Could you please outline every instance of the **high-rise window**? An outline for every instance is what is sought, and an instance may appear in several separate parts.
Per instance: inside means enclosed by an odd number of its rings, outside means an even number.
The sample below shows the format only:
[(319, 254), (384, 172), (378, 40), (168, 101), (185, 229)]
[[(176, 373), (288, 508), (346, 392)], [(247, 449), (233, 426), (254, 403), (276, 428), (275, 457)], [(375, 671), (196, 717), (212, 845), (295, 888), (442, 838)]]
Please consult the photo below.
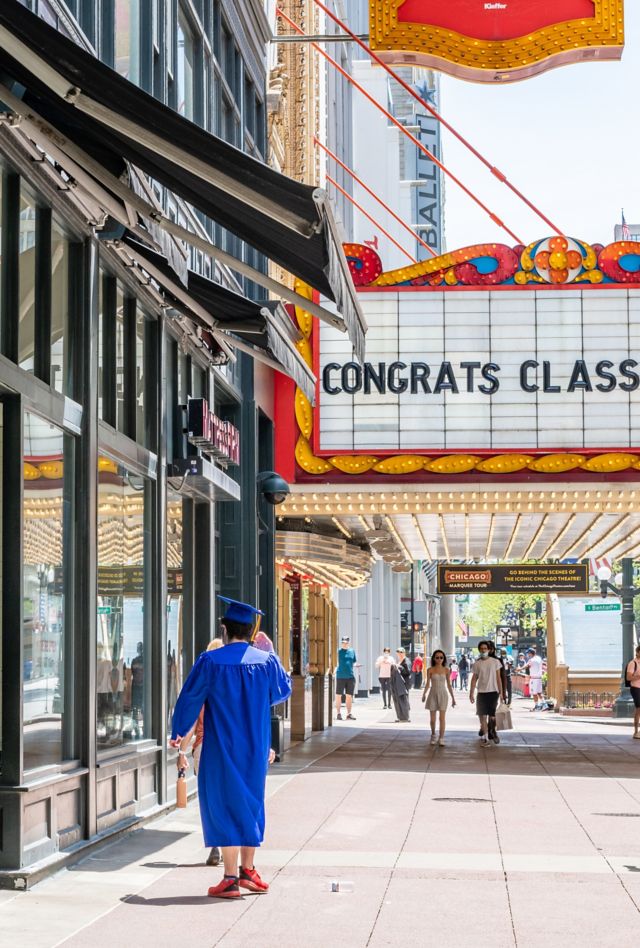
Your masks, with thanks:
[(69, 280), (69, 240), (54, 218), (52, 223), (51, 240), (51, 263), (52, 277), (51, 316), (51, 386), (61, 393), (65, 392), (66, 374), (65, 369), (66, 347), (68, 340)]
[(19, 363), (22, 368), (34, 372), (35, 340), (35, 289), (36, 267), (36, 199), (34, 193), (25, 183), (20, 182), (19, 239)]
[(115, 0), (115, 70), (135, 84), (140, 84), (140, 0)]
[(181, 10), (178, 19), (176, 85), (177, 99), (177, 110), (187, 118), (193, 119), (194, 113), (194, 67), (195, 51), (194, 37)]

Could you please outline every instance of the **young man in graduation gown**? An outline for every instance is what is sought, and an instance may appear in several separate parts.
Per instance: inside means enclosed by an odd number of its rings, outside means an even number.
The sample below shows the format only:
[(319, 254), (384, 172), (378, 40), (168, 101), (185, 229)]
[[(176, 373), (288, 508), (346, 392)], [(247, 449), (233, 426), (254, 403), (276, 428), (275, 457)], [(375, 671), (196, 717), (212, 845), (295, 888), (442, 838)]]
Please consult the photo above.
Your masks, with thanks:
[(178, 698), (173, 715), (171, 745), (178, 746), (182, 736), (190, 730), (204, 705), (204, 736), (198, 775), (198, 790), (205, 846), (222, 848), (224, 867), (224, 880), (207, 890), (210, 897), (239, 898), (243, 889), (258, 893), (268, 892), (268, 884), (262, 881), (254, 866), (254, 851), (263, 841), (265, 820), (264, 795), (270, 748), (270, 707), (288, 699), (291, 693), (291, 681), (276, 655), (253, 647), (250, 641), (259, 611), (251, 606), (219, 596), (228, 605), (222, 621), (227, 645), (215, 651), (204, 652), (197, 660)]

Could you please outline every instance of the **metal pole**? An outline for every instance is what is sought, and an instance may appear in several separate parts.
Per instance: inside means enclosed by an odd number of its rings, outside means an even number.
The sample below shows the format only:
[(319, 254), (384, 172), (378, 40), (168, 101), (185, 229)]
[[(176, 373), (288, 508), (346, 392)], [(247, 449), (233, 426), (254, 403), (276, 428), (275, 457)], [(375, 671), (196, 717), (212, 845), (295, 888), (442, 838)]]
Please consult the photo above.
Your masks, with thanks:
[(414, 599), (415, 595), (414, 582), (414, 567), (415, 565), (412, 561), (411, 568), (410, 595), (411, 597), (410, 613), (411, 631), (411, 639), (410, 650), (411, 663), (412, 665), (415, 657), (415, 630), (414, 626), (415, 622), (414, 607)]
[(634, 714), (634, 705), (630, 690), (625, 684), (626, 666), (633, 656), (634, 652), (634, 613), (633, 560), (625, 557), (622, 561), (622, 586), (620, 592), (622, 608), (621, 618), (622, 628), (622, 672), (619, 696), (614, 703), (613, 716), (617, 718), (631, 718)]

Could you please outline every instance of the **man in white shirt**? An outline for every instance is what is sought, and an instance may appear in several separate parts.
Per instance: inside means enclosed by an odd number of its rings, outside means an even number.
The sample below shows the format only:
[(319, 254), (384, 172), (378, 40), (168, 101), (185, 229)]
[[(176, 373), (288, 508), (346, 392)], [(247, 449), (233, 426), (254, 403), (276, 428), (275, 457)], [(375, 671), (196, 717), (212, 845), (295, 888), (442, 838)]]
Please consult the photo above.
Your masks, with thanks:
[(527, 650), (527, 660), (522, 670), (529, 670), (530, 678), (529, 684), (530, 696), (534, 701), (534, 708), (530, 710), (535, 710), (538, 704), (542, 702), (543, 694), (542, 672), (543, 659), (536, 654), (536, 649), (532, 647)]
[(472, 705), (476, 700), (475, 696), (477, 692), (476, 712), (480, 721), (481, 741), (485, 747), (492, 741), (497, 744), (501, 742), (497, 733), (495, 717), (499, 699), (504, 701), (502, 678), (502, 664), (498, 659), (491, 656), (488, 641), (483, 641), (478, 644), (479, 660), (474, 663), (469, 695), (469, 699)]

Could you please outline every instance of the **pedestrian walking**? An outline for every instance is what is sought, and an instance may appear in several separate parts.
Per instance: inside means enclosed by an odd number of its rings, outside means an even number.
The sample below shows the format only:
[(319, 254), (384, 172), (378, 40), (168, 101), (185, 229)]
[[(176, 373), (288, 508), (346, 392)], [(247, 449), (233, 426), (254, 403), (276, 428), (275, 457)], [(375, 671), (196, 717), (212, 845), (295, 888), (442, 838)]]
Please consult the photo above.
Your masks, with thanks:
[(502, 661), (505, 675), (504, 674), (503, 684), (505, 685), (506, 699), (506, 704), (511, 707), (513, 692), (512, 674), (513, 668), (513, 661), (506, 651), (507, 650), (502, 649), (500, 657)]
[[(455, 697), (453, 693), (450, 670), (447, 666), (445, 653), (441, 650), (435, 650), (431, 658), (431, 665), (428, 669), (422, 699), (425, 703), (425, 708), (430, 712), (431, 745), (445, 746), (446, 714), (450, 695), (453, 709), (456, 705)], [(439, 731), (438, 738), (436, 738), (436, 715), (439, 715)]]
[(408, 691), (410, 689), (412, 677), (411, 667), (407, 658), (404, 647), (399, 647), (396, 651), (396, 665), (405, 682)]
[[(181, 741), (177, 759), (177, 765), (178, 771), (187, 769), (189, 765), (187, 754), (190, 747), (192, 756), (195, 776), (198, 776), (200, 759), (204, 735), (204, 714), (205, 708), (203, 704), (195, 724)], [(221, 849), (215, 845), (210, 851), (206, 862), (207, 866), (218, 866), (222, 859)], [(224, 646), (222, 638), (214, 638), (207, 647), (207, 651), (213, 651)]]
[(502, 684), (502, 691), (503, 695), (506, 695), (507, 689), (507, 683), (506, 662), (502, 657), (501, 652), (497, 650), (495, 642), (491, 640), (488, 641), (489, 649), (489, 657), (499, 660), (501, 669), (500, 673)]
[(395, 662), (392, 656), (390, 647), (384, 647), (383, 652), (376, 660), (376, 667), (378, 670), (378, 674), (383, 700), (383, 709), (389, 709), (391, 706), (391, 694), (390, 689), (391, 669)]
[(346, 702), (346, 716), (348, 720), (355, 720), (352, 710), (353, 697), (355, 692), (356, 679), (354, 669), (358, 667), (356, 653), (350, 645), (350, 637), (342, 637), (341, 646), (338, 652), (338, 664), (336, 672), (336, 691), (335, 700), (336, 720), (342, 721), (342, 699), (344, 694)]
[(476, 701), (476, 689), (477, 695), (476, 712), (480, 721), (480, 735), (482, 744), (486, 746), (491, 741), (497, 744), (501, 742), (496, 729), (495, 716), (499, 699), (504, 700), (504, 693), (501, 673), (502, 669), (500, 661), (490, 655), (489, 641), (481, 641), (478, 646), (479, 658), (474, 665), (470, 688), (469, 699), (472, 704)]
[(396, 662), (392, 668), (390, 685), (396, 716), (396, 723), (410, 721), (410, 708), (409, 693), (411, 685), (411, 669), (404, 648), (400, 647), (396, 652)]
[(457, 661), (454, 656), (451, 661), (449, 668), (451, 685), (453, 689), (458, 689), (459, 667)]
[(542, 702), (543, 694), (542, 670), (543, 664), (543, 660), (536, 652), (536, 648), (532, 647), (527, 650), (525, 663), (522, 669), (522, 673), (528, 671), (530, 676), (529, 685), (529, 692), (534, 701), (534, 707), (529, 710), (535, 711)]
[(208, 889), (209, 897), (231, 899), (241, 897), (243, 889), (259, 894), (268, 892), (269, 886), (260, 877), (254, 866), (255, 849), (263, 842), (265, 818), (264, 800), (266, 776), (270, 755), (270, 707), (288, 699), (291, 694), (291, 680), (275, 654), (259, 650), (249, 644), (259, 610), (250, 605), (219, 596), (227, 607), (222, 623), (226, 643), (223, 648), (201, 653), (179, 695), (173, 715), (171, 746), (178, 747), (197, 719), (204, 704), (204, 734), (199, 764), (198, 787), (205, 846), (222, 848), (225, 875), (219, 884)]
[(640, 739), (640, 644), (635, 649), (635, 658), (630, 661), (627, 665), (625, 679), (629, 686), (634, 703), (634, 730), (633, 739)]
[(419, 689), (422, 685), (424, 662), (421, 655), (417, 654), (412, 664), (413, 682), (413, 688)]
[(458, 668), (460, 679), (460, 689), (466, 691), (468, 687), (469, 666), (469, 662), (465, 654), (463, 654), (458, 663)]

